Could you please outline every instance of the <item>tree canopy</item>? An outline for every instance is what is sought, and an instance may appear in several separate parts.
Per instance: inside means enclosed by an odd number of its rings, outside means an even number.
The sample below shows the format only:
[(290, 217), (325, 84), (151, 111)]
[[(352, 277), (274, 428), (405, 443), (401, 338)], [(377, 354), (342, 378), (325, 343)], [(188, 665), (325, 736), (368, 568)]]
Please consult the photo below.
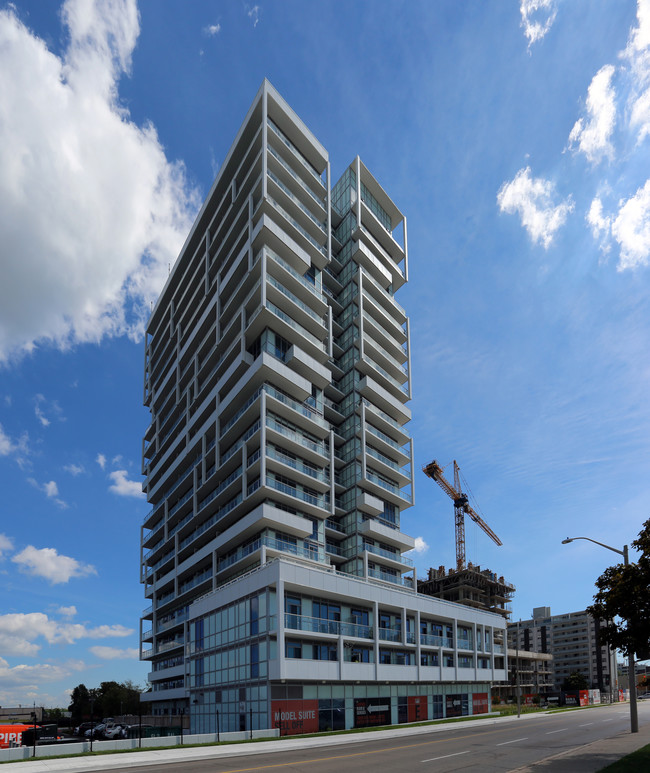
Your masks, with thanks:
[(579, 671), (574, 671), (569, 676), (564, 679), (562, 686), (562, 691), (569, 692), (580, 690), (586, 690), (590, 687), (587, 677)]
[(602, 624), (599, 633), (601, 642), (605, 643), (627, 655), (636, 654), (637, 661), (650, 658), (650, 519), (644, 523), (637, 539), (632, 543), (632, 547), (642, 553), (637, 561), (628, 565), (620, 564), (610, 567), (597, 579), (596, 584), (598, 591), (594, 597), (594, 604), (587, 608), (588, 612)]
[(140, 706), (140, 697), (141, 689), (128, 680), (122, 683), (112, 681), (102, 682), (99, 687), (89, 689), (82, 683), (73, 689), (69, 708), (75, 720), (79, 720), (90, 717), (92, 701), (92, 715), (97, 718), (126, 714), (138, 714)]

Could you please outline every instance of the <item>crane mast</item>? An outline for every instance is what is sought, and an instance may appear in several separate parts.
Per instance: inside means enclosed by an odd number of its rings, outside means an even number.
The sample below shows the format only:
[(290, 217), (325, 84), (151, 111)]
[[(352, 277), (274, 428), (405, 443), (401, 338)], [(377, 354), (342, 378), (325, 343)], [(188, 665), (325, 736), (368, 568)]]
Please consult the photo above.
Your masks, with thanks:
[(454, 480), (453, 484), (445, 478), (443, 469), (438, 461), (434, 460), (423, 467), (424, 473), (438, 484), (441, 488), (452, 500), (454, 504), (456, 550), (457, 571), (465, 569), (466, 560), (465, 537), (465, 525), (464, 518), (465, 512), (498, 546), (503, 544), (497, 535), (475, 511), (469, 503), (467, 495), (463, 493), (461, 488), (459, 467), (455, 459), (453, 463), (454, 469)]

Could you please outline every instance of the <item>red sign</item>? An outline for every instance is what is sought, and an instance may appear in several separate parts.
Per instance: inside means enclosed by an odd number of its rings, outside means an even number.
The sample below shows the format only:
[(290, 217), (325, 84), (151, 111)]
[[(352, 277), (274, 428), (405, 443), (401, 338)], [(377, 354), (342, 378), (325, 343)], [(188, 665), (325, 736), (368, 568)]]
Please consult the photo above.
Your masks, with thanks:
[(588, 690), (580, 690), (579, 693), (579, 702), (580, 706), (588, 706), (589, 704), (589, 694)]
[(426, 696), (408, 696), (407, 703), (407, 708), (408, 722), (415, 722), (428, 719), (428, 705)]
[(22, 741), (22, 731), (33, 728), (35, 725), (19, 724), (13, 724), (11, 725), (0, 725), (0, 748), (9, 748), (11, 742), (21, 745)]
[(318, 700), (275, 700), (271, 702), (272, 726), (280, 729), (280, 736), (318, 732), (319, 728), (318, 711)]
[(488, 693), (474, 693), (472, 696), (472, 712), (474, 715), (477, 714), (488, 713), (489, 709), (488, 698)]

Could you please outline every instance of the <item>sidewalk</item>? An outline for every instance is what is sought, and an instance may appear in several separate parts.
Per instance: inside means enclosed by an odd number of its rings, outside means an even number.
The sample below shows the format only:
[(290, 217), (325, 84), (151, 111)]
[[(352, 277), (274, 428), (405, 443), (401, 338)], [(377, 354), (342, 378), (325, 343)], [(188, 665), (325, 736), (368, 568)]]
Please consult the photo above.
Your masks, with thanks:
[[(178, 747), (148, 751), (101, 755), (92, 757), (68, 757), (60, 759), (44, 758), (17, 763), (16, 773), (87, 773), (127, 767), (134, 768), (181, 761), (224, 758), (230, 756), (268, 754), (274, 751), (362, 743), (368, 739), (367, 733), (358, 734), (323, 736), (308, 738), (297, 736), (281, 740), (197, 747)], [(593, 773), (625, 756), (650, 743), (650, 724), (644, 724), (637, 735), (627, 731), (611, 738), (597, 741), (547, 759), (542, 762), (512, 770), (507, 773), (541, 773), (546, 770), (555, 773)], [(458, 729), (477, 728), (477, 721), (460, 722), (455, 723), (420, 727), (403, 727), (377, 731), (372, 737), (392, 738), (402, 736), (447, 731), (451, 728)], [(521, 722), (539, 715), (524, 715), (520, 718), (514, 717), (487, 719), (480, 721), (480, 726), (514, 721)], [(7, 773), (15, 768), (6, 767)]]
[(507, 773), (542, 773), (546, 771), (550, 773), (594, 773), (626, 756), (650, 743), (650, 724), (646, 724), (640, 727), (638, 734), (633, 734), (628, 730), (614, 737), (597, 741), (586, 745), (548, 758), (541, 762), (528, 766), (521, 767)]

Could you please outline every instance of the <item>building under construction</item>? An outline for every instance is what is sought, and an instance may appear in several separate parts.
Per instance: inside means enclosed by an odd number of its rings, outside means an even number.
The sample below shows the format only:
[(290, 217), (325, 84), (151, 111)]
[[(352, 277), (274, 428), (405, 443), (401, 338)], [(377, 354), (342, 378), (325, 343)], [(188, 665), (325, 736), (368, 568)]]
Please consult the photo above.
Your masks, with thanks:
[(499, 614), (508, 619), (511, 613), (510, 609), (506, 608), (506, 604), (512, 599), (515, 591), (515, 586), (505, 581), (504, 576), (498, 576), (488, 569), (482, 570), (480, 566), (474, 566), (470, 561), (466, 568), (445, 570), (444, 566), (429, 569), (427, 580), (418, 580), (418, 592), (431, 596)]

